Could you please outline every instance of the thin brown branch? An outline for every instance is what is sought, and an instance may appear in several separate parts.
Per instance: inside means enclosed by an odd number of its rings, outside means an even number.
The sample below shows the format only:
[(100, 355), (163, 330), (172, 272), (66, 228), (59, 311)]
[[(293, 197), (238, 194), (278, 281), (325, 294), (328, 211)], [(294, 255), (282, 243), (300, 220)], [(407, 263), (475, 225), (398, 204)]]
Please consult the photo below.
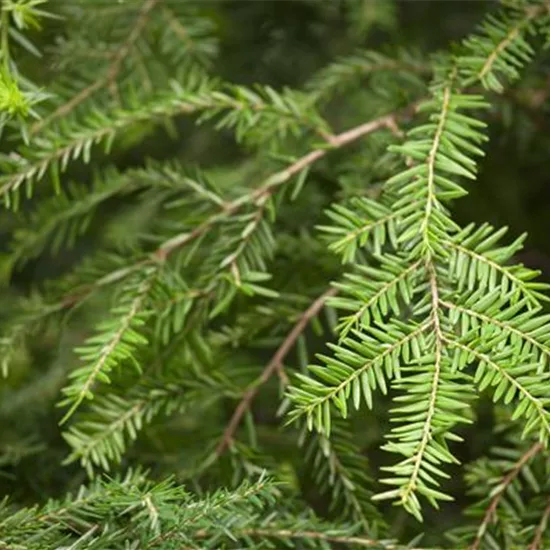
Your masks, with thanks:
[(391, 128), (396, 120), (409, 116), (416, 111), (418, 101), (401, 111), (388, 114), (348, 130), (340, 134), (327, 137), (328, 146), (311, 151), (298, 159), (284, 169), (269, 176), (260, 187), (230, 202), (224, 203), (219, 211), (187, 233), (179, 234), (165, 241), (149, 256), (134, 264), (115, 271), (103, 277), (94, 283), (77, 289), (62, 300), (57, 309), (66, 309), (78, 304), (98, 288), (120, 280), (139, 269), (145, 265), (166, 260), (171, 254), (195, 240), (210, 230), (218, 223), (241, 209), (244, 205), (258, 203), (262, 205), (265, 198), (271, 196), (277, 189), (303, 170), (328, 154), (331, 150), (342, 147), (360, 138), (383, 128)]
[(418, 103), (414, 103), (401, 112), (388, 114), (348, 130), (340, 134), (325, 136), (330, 146), (316, 149), (299, 158), (288, 167), (270, 176), (261, 186), (251, 193), (243, 196), (225, 205), (222, 210), (195, 228), (192, 232), (178, 235), (162, 244), (154, 254), (158, 257), (162, 258), (199, 237), (219, 221), (228, 215), (234, 213), (246, 204), (253, 203), (268, 196), (272, 195), (275, 190), (294, 176), (326, 155), (333, 149), (340, 148), (364, 136), (383, 128), (391, 128), (396, 119), (411, 114), (416, 110)]
[(134, 25), (127, 38), (120, 47), (114, 54), (112, 61), (103, 75), (103, 76), (82, 90), (67, 102), (58, 108), (51, 114), (33, 125), (31, 129), (31, 134), (35, 134), (52, 121), (58, 118), (65, 116), (97, 91), (107, 86), (111, 88), (115, 84), (125, 59), (133, 47), (147, 23), (148, 22), (150, 13), (161, 0), (146, 0), (141, 9)]
[[(264, 369), (260, 376), (243, 395), (230, 420), (224, 432), (221, 440), (215, 452), (216, 456), (220, 456), (230, 444), (234, 434), (240, 423), (242, 418), (250, 406), (262, 385), (267, 382), (276, 371), (283, 371), (283, 362), (295, 344), (298, 338), (303, 332), (309, 323), (319, 312), (323, 307), (327, 299), (336, 294), (336, 289), (331, 288), (325, 292), (320, 296), (304, 311), (271, 360)], [(288, 383), (288, 381), (285, 374), (285, 382)]]
[(506, 491), (519, 474), (522, 468), (537, 454), (543, 449), (542, 443), (536, 443), (529, 448), (518, 460), (502, 480), (499, 485), (499, 490), (492, 498), (480, 525), (476, 537), (469, 550), (478, 550), (485, 532), (490, 522), (494, 521), (496, 511), (500, 502)]
[(528, 550), (537, 550), (542, 549), (541, 544), (543, 535), (546, 530), (550, 516), (550, 498), (542, 516), (539, 524), (535, 532), (534, 538), (532, 542), (528, 548)]

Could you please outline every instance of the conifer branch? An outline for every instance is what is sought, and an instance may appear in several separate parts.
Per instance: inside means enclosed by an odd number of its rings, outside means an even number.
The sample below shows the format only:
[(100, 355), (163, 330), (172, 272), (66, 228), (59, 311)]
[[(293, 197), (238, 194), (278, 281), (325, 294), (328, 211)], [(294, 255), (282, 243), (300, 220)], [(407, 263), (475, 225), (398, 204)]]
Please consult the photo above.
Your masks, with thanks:
[[(240, 423), (242, 418), (251, 405), (261, 386), (271, 378), (275, 371), (283, 372), (283, 363), (287, 355), (291, 351), (300, 335), (302, 334), (311, 320), (316, 317), (328, 298), (336, 294), (336, 289), (331, 288), (318, 297), (301, 315), (291, 331), (279, 347), (271, 360), (264, 369), (262, 373), (259, 377), (244, 394), (240, 402), (234, 412), (224, 432), (221, 440), (214, 453), (219, 456), (227, 449), (233, 438), (234, 434)], [(285, 374), (281, 379), (285, 385), (289, 382)]]
[(314, 150), (299, 158), (284, 169), (270, 176), (256, 189), (230, 202), (222, 203), (220, 210), (205, 221), (197, 226), (190, 232), (179, 234), (165, 241), (147, 258), (106, 275), (91, 285), (87, 285), (66, 296), (59, 305), (60, 309), (72, 307), (100, 287), (117, 282), (149, 264), (155, 265), (159, 260), (163, 261), (173, 253), (194, 241), (212, 229), (220, 222), (239, 211), (242, 207), (248, 204), (261, 204), (274, 193), (276, 189), (285, 184), (294, 176), (325, 156), (333, 149), (342, 147), (366, 135), (387, 127), (393, 120), (406, 116), (417, 108), (415, 103), (401, 112), (385, 115), (329, 138), (330, 146)]
[(535, 534), (533, 540), (529, 546), (528, 550), (542, 550), (541, 546), (540, 546), (545, 532), (547, 528), (550, 517), (550, 500), (549, 500), (543, 512), (540, 522), (535, 531)]
[[(33, 183), (43, 178), (47, 170), (51, 171), (53, 182), (58, 187), (60, 172), (64, 171), (71, 160), (81, 157), (89, 163), (92, 147), (102, 142), (108, 152), (115, 138), (119, 133), (137, 123), (184, 114), (203, 113), (205, 121), (227, 111), (226, 116), (218, 123), (224, 126), (234, 127), (239, 140), (256, 127), (250, 121), (250, 113), (265, 111), (269, 116), (305, 124), (319, 133), (320, 127), (324, 124), (318, 115), (313, 122), (295, 114), (296, 102), (277, 93), (269, 88), (264, 89), (265, 100), (261, 95), (253, 94), (238, 86), (230, 87), (232, 94), (222, 93), (205, 75), (190, 75), (183, 88), (177, 81), (172, 82), (173, 90), (169, 93), (160, 94), (145, 103), (134, 97), (130, 106), (113, 110), (107, 114), (94, 111), (84, 122), (72, 121), (60, 131), (47, 130), (34, 139), (33, 146), (22, 150), (17, 158), (27, 157), (24, 163), (14, 162), (15, 170), (0, 178), (0, 194), (8, 207), (12, 205), (10, 193), (14, 195), (14, 205), (18, 204), (17, 191), (25, 182), (30, 195)], [(336, 135), (336, 148), (388, 124), (388, 118), (396, 114), (382, 117), (378, 127), (373, 129), (369, 127), (358, 127), (359, 136)], [(324, 132), (323, 138), (334, 139)]]
[(330, 146), (313, 150), (292, 163), (286, 168), (268, 177), (262, 185), (253, 191), (238, 198), (231, 202), (222, 202), (220, 211), (196, 227), (190, 232), (177, 235), (164, 242), (148, 257), (134, 264), (121, 268), (102, 277), (93, 283), (76, 289), (66, 296), (58, 303), (43, 310), (48, 315), (53, 312), (72, 308), (101, 287), (119, 282), (132, 274), (149, 265), (157, 265), (158, 261), (163, 261), (176, 251), (197, 239), (210, 230), (218, 223), (227, 217), (237, 212), (246, 204), (255, 203), (265, 204), (266, 199), (271, 196), (278, 187), (286, 183), (294, 176), (329, 153), (333, 149), (340, 148), (366, 135), (387, 127), (400, 118), (408, 115), (416, 110), (418, 104), (414, 103), (403, 111), (385, 115), (328, 138)]
[(462, 245), (452, 240), (446, 240), (444, 244), (449, 247), (471, 258), (476, 261), (486, 265), (491, 269), (496, 271), (503, 278), (520, 290), (525, 297), (532, 303), (536, 305), (540, 299), (548, 302), (549, 298), (546, 294), (538, 293), (534, 294), (530, 287), (529, 282), (518, 277), (514, 273), (510, 268), (495, 261), (488, 257)]
[(417, 488), (417, 481), (420, 474), (427, 447), (433, 435), (433, 420), (436, 413), (436, 405), (438, 394), (442, 364), (443, 340), (443, 335), (440, 324), (439, 315), (439, 293), (436, 272), (433, 262), (429, 259), (426, 266), (429, 277), (429, 282), (431, 297), (431, 323), (434, 329), (435, 343), (434, 371), (431, 383), (431, 391), (429, 396), (427, 413), (422, 428), (422, 435), (419, 443), (418, 448), (413, 456), (413, 468), (409, 478), (403, 490), (402, 497), (402, 501), (405, 505)]
[(510, 485), (517, 477), (525, 465), (537, 454), (544, 448), (540, 442), (533, 445), (523, 454), (510, 471), (502, 480), (498, 487), (497, 491), (492, 498), (485, 514), (479, 527), (476, 537), (469, 550), (478, 550), (485, 532), (489, 525), (494, 519), (496, 510), (502, 498)]
[(515, 26), (511, 27), (505, 37), (496, 45), (494, 49), (487, 58), (477, 77), (478, 81), (483, 81), (492, 69), (496, 62), (502, 55), (519, 36), (522, 30), (537, 16), (544, 12), (547, 7), (547, 2), (538, 6), (528, 6), (525, 12), (525, 16), (519, 20)]
[(515, 335), (524, 341), (529, 342), (532, 346), (540, 351), (540, 353), (550, 359), (550, 349), (547, 345), (531, 335), (528, 331), (522, 330), (509, 322), (500, 320), (492, 316), (481, 313), (470, 308), (455, 304), (444, 300), (439, 300), (441, 305), (451, 310), (466, 314), (471, 317), (476, 318), (483, 322), (500, 328), (506, 332)]
[[(337, 205), (329, 215), (340, 227), (326, 229), (328, 233), (343, 234), (342, 227), (353, 229), (375, 224), (389, 212), (398, 216), (392, 231), (400, 236), (390, 239), (396, 256), (381, 251), (385, 236), (383, 231), (374, 232), (374, 255), (379, 264), (362, 270), (377, 282), (362, 282), (360, 276), (348, 276), (349, 282), (341, 287), (354, 298), (334, 301), (343, 308), (355, 311), (350, 317), (343, 318), (341, 326), (349, 330), (348, 320), (362, 319), (361, 330), (355, 330), (356, 339), (348, 338), (333, 348), (336, 357), (321, 357), (326, 367), (310, 366), (315, 378), (301, 376), (302, 386), (290, 389), (297, 408), (290, 414), (293, 419), (306, 412), (309, 427), (328, 434), (331, 421), (330, 399), (343, 417), (347, 416), (347, 402), (352, 398), (356, 409), (361, 405), (361, 391), (368, 408), (372, 407), (371, 390), (378, 386), (385, 392), (385, 378), (392, 379), (393, 386), (407, 392), (393, 399), (405, 404), (391, 411), (403, 425), (391, 430), (390, 441), (382, 448), (406, 457), (396, 465), (385, 468), (394, 476), (380, 481), (397, 487), (375, 496), (376, 500), (395, 498), (418, 519), (422, 520), (419, 495), (423, 495), (436, 507), (438, 500), (449, 500), (449, 496), (437, 490), (440, 484), (434, 477), (448, 477), (439, 464), (457, 462), (449, 450), (447, 442), (461, 439), (449, 429), (466, 419), (454, 411), (464, 407), (472, 388), (469, 377), (457, 371), (476, 359), (479, 363), (473, 381), (483, 390), (491, 383), (498, 384), (493, 397), (508, 403), (518, 394), (520, 403), (514, 415), (526, 417), (524, 435), (537, 428), (541, 442), (548, 440), (550, 424), (542, 385), (547, 375), (535, 382), (534, 347), (534, 333), (546, 340), (546, 317), (530, 320), (537, 312), (519, 313), (526, 302), (519, 300), (516, 287), (510, 292), (498, 276), (499, 271), (465, 262), (461, 254), (450, 255), (443, 244), (452, 236), (474, 246), (476, 253), (487, 253), (496, 264), (503, 263), (521, 246), (521, 238), (510, 246), (496, 249), (495, 244), (503, 233), (484, 226), (474, 232), (469, 228), (462, 230), (453, 222), (445, 203), (466, 193), (451, 177), (476, 178), (476, 163), (472, 157), (484, 155), (479, 145), (488, 138), (479, 130), (487, 124), (458, 111), (485, 108), (487, 104), (482, 97), (465, 93), (464, 89), (481, 78), (474, 68), (480, 63), (484, 86), (495, 88), (498, 83), (494, 71), (503, 71), (512, 78), (530, 56), (531, 50), (519, 30), (510, 34), (509, 14), (504, 12), (501, 18), (488, 18), (483, 37), (472, 36), (465, 45), (465, 55), (451, 59), (452, 71), (442, 62), (440, 77), (434, 83), (432, 98), (418, 108), (431, 112), (428, 122), (409, 131), (406, 142), (388, 149), (403, 154), (408, 168), (389, 179), (386, 184), (389, 196), (378, 209), (364, 205), (358, 214)], [(483, 330), (467, 332), (468, 321), (462, 317), (463, 341), (452, 342), (442, 328), (443, 320), (455, 326), (459, 317), (452, 312), (447, 320), (443, 314), (437, 275), (441, 271), (443, 293), (455, 292), (457, 303), (467, 306), (487, 285), (495, 296), (499, 291), (502, 303), (495, 301), (491, 292), (480, 301), (480, 308), (502, 325), (510, 317), (519, 324), (509, 341), (498, 331)], [(420, 286), (405, 278), (398, 293), (379, 294), (407, 258), (424, 262), (428, 283)], [(528, 282), (536, 274), (526, 269), (518, 268), (512, 274), (534, 299), (540, 286)], [(345, 260), (353, 259), (356, 243), (339, 246)], [(410, 345), (404, 339), (408, 332), (419, 327), (430, 333), (412, 339)], [(356, 382), (368, 365), (376, 370), (362, 385)], [(516, 345), (517, 335), (530, 330), (524, 347)], [(403, 323), (399, 299), (403, 299), (409, 310)], [(380, 307), (371, 306), (373, 296), (384, 298)], [(360, 224), (360, 214), (366, 214), (369, 224)], [(497, 348), (495, 354), (484, 353), (492, 344)], [(359, 242), (360, 246), (372, 245), (364, 236)], [(458, 289), (452, 291), (446, 286), (456, 281)], [(417, 300), (410, 299), (420, 292), (426, 296)], [(401, 379), (401, 370), (413, 373)], [(511, 307), (499, 314), (506, 301)], [(391, 267), (390, 273), (385, 272), (385, 264)], [(464, 73), (473, 77), (465, 82)], [(481, 54), (474, 48), (481, 44)], [(478, 321), (470, 323), (477, 329)]]
[(65, 168), (71, 158), (83, 154), (86, 160), (92, 145), (105, 141), (110, 145), (117, 132), (138, 122), (147, 120), (155, 116), (174, 116), (181, 113), (189, 114), (194, 112), (200, 108), (186, 101), (164, 103), (161, 101), (154, 104), (133, 110), (117, 112), (118, 117), (110, 119), (98, 121), (95, 126), (75, 132), (63, 146), (58, 147), (54, 143), (49, 150), (42, 151), (38, 158), (24, 165), (16, 172), (2, 176), (0, 190), (0, 197), (3, 197), (7, 205), (11, 204), (8, 193), (17, 191), (23, 183), (27, 182), (29, 186), (34, 179), (41, 179), (49, 167), (55, 167), (55, 172)]
[(534, 56), (534, 50), (523, 36), (533, 27), (533, 22), (547, 10), (549, 5), (547, 0), (540, 2), (520, 2), (516, 5), (512, 4), (506, 9), (495, 15), (488, 16), (480, 27), (481, 32), (470, 37), (464, 41), (464, 52), (459, 58), (460, 73), (465, 77), (465, 87), (480, 81), (488, 89), (498, 92), (502, 92), (504, 88), (500, 80), (500, 75), (506, 76), (510, 81), (519, 78), (519, 69)]
[(91, 84), (82, 90), (66, 103), (58, 108), (52, 113), (43, 119), (34, 124), (31, 129), (31, 135), (35, 134), (53, 121), (66, 116), (91, 96), (97, 91), (109, 85), (115, 81), (127, 56), (140, 36), (149, 19), (150, 13), (157, 5), (162, 0), (145, 0), (136, 20), (127, 37), (120, 47), (114, 54), (111, 62), (102, 76)]
[(139, 319), (143, 314), (144, 304), (159, 270), (151, 267), (136, 287), (131, 289), (136, 292), (131, 297), (129, 303), (115, 309), (113, 313), (122, 315), (116, 319), (115, 325), (111, 322), (100, 327), (104, 333), (88, 340), (88, 345), (80, 350), (84, 360), (91, 360), (91, 364), (76, 370), (71, 375), (73, 383), (62, 391), (67, 397), (60, 403), (71, 405), (59, 424), (63, 424), (69, 419), (84, 400), (93, 397), (92, 388), (97, 380), (110, 381), (106, 373), (112, 368), (115, 354), (123, 358), (127, 357), (129, 350), (138, 343), (145, 343), (144, 338), (135, 332), (134, 326), (143, 322)]
[(334, 535), (320, 532), (310, 531), (294, 531), (290, 529), (264, 528), (248, 529), (235, 533), (236, 536), (243, 536), (268, 538), (321, 541), (331, 544), (344, 545), (352, 545), (364, 548), (372, 548), (376, 550), (424, 550), (422, 548), (405, 546), (390, 541), (378, 540), (357, 536), (352, 536)]
[[(534, 416), (536, 416), (537, 422), (541, 424), (539, 434), (541, 438), (547, 440), (550, 436), (550, 417), (546, 409), (542, 400), (534, 395), (525, 384), (508, 372), (508, 370), (492, 360), (488, 354), (479, 351), (470, 345), (466, 345), (458, 341), (449, 338), (445, 336), (444, 340), (449, 346), (458, 348), (471, 355), (481, 363), (490, 366), (508, 385), (513, 387), (520, 395), (520, 399), (526, 399), (534, 409)], [(528, 427), (533, 428), (533, 423), (529, 422)], [(524, 412), (525, 416), (528, 413)]]
[[(200, 8), (178, 0), (128, 0), (121, 5), (94, 9), (90, 0), (51, 3), (62, 17), (43, 38), (56, 41), (37, 72), (58, 96), (37, 124), (26, 124), (35, 104), (49, 97), (21, 76), (14, 56), (22, 49), (39, 54), (25, 34), (41, 22), (45, 0), (4, 0), (0, 41), (7, 47), (0, 76), (0, 127), (8, 136), (1, 156), (0, 198), (10, 209), (0, 221), (0, 270), (7, 306), (0, 308), (0, 374), (10, 377), (0, 390), (0, 420), (12, 427), (0, 437), (1, 461), (18, 477), (14, 502), (0, 502), (0, 548), (200, 548), (273, 546), (340, 547), (405, 550), (403, 541), (383, 540), (389, 530), (419, 536), (424, 515), (430, 542), (477, 550), (487, 544), (541, 550), (548, 536), (547, 447), (550, 440), (550, 315), (541, 307), (550, 289), (518, 256), (526, 236), (504, 241), (506, 231), (482, 222), (460, 227), (451, 205), (469, 192), (464, 180), (476, 181), (479, 157), (518, 146), (518, 157), (506, 157), (511, 169), (528, 148), (528, 178), (534, 177), (540, 130), (518, 103), (494, 98), (533, 60), (537, 63), (525, 76), (525, 91), (543, 79), (536, 49), (550, 35), (550, 0), (506, 0), (459, 43), (428, 58), (405, 33), (391, 3), (378, 3), (367, 15), (353, 2), (341, 10), (307, 5), (307, 33), (290, 33), (270, 16), (262, 21), (270, 36), (241, 64), (231, 33), (250, 39), (242, 12)], [(457, 428), (479, 421), (470, 403), (485, 391), (491, 394), (489, 427), (480, 422), (481, 442), (492, 432), (499, 442), (493, 456), (482, 456), (465, 468), (468, 493), (479, 497), (458, 526), (440, 534), (435, 512), (423, 508), (465, 496), (447, 481), (458, 461), (453, 444), (473, 445)], [(307, 71), (328, 54), (354, 47), (358, 36), (342, 27), (321, 51), (291, 49), (312, 42), (350, 16), (400, 39), (380, 52), (366, 50), (336, 60), (310, 78)], [(96, 481), (61, 500), (24, 508), (39, 490), (62, 492), (80, 483), (79, 476), (121, 468), (128, 463), (152, 465), (155, 478), (172, 473), (194, 485), (191, 493), (169, 481), (150, 482), (138, 471), (121, 480)], [(256, 424), (257, 401), (278, 373), (283, 394), (268, 405), (299, 425), (282, 433), (273, 423)], [(295, 64), (306, 87), (275, 89), (267, 84), (248, 85), (247, 65), (265, 59), (257, 74), (280, 83)], [(58, 416), (46, 410), (56, 400), (73, 422), (58, 437), (41, 421)], [(498, 118), (518, 139), (486, 149), (491, 119)], [(371, 480), (367, 451), (384, 436), (382, 448), (397, 459), (382, 463)], [(74, 466), (60, 474), (38, 466), (61, 455)], [(263, 469), (288, 482), (282, 491), (265, 478), (249, 483)], [(308, 290), (331, 277), (339, 282), (313, 300)], [(291, 385), (285, 363), (294, 354), (307, 372), (294, 371)], [(219, 22), (228, 49), (216, 59)], [(483, 174), (497, 179), (502, 167), (484, 163)], [(210, 167), (204, 175), (185, 166), (194, 159)], [(324, 226), (317, 225), (321, 208), (334, 198)], [(360, 124), (359, 111), (388, 114)], [(391, 500), (413, 517), (380, 506), (382, 500)], [(266, 175), (260, 173), (275, 155), (284, 161)], [(274, 353), (258, 370), (255, 359), (268, 350)], [(57, 263), (49, 257), (61, 249), (72, 250)], [(184, 129), (184, 142), (163, 147)], [(29, 446), (23, 436), (40, 419)], [(251, 442), (239, 441), (247, 419)], [(149, 155), (163, 159), (135, 169)], [(22, 141), (8, 150), (19, 125)], [(80, 363), (67, 371), (73, 349)], [(351, 126), (337, 135), (331, 123)], [(321, 336), (329, 325), (336, 342)], [(385, 395), (382, 410), (375, 403), (377, 393)], [(417, 96), (425, 99), (394, 112)], [(314, 225), (325, 233), (321, 240), (311, 231)], [(432, 37), (446, 38), (445, 24)], [(374, 483), (388, 488), (372, 496)], [(160, 417), (176, 417), (168, 423), (152, 422)], [(90, 321), (100, 320), (90, 336)], [(368, 432), (360, 420), (369, 415)]]
[(254, 203), (272, 195), (278, 187), (288, 182), (291, 178), (328, 154), (331, 150), (340, 148), (366, 135), (387, 127), (394, 119), (408, 114), (416, 108), (416, 103), (400, 113), (391, 113), (355, 127), (340, 134), (327, 136), (327, 140), (330, 146), (313, 150), (295, 161), (288, 167), (272, 175), (257, 189), (223, 206), (222, 210), (202, 224), (198, 226), (190, 233), (175, 236), (161, 245), (155, 253), (157, 257), (163, 258), (197, 238), (207, 231), (220, 220), (236, 212), (245, 204)]

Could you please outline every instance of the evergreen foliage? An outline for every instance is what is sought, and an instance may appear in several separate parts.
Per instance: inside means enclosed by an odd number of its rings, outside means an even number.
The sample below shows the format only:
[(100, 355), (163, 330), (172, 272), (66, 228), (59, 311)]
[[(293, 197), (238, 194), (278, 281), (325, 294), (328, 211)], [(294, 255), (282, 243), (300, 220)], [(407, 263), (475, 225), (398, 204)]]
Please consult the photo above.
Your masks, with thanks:
[[(403, 3), (343, 0), (336, 2), (198, 2), (175, 0), (5, 0), (0, 7), (0, 126), (1, 132), (0, 307), (0, 549), (246, 548), (509, 549), (550, 547), (550, 341), (549, 284), (521, 260), (528, 224), (503, 227), (497, 211), (476, 211), (473, 199), (502, 181), (513, 198), (524, 183), (523, 165), (540, 172), (547, 157), (545, 124), (550, 3), (546, 0), (512, 0), (478, 5), (458, 18), (460, 30), (432, 29), (426, 42), (410, 32), (421, 8)], [(434, 3), (429, 12), (451, 22), (455, 8)]]

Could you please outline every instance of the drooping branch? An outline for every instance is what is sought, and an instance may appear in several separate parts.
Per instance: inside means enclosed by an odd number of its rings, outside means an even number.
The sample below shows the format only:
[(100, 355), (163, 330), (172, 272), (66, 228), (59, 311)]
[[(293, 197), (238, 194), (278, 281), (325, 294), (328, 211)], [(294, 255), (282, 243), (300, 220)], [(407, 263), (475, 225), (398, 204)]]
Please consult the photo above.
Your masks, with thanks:
[[(309, 323), (319, 312), (325, 304), (327, 299), (336, 294), (336, 289), (331, 288), (318, 297), (302, 314), (271, 360), (257, 379), (244, 394), (241, 400), (235, 410), (224, 432), (221, 440), (215, 452), (217, 456), (221, 455), (231, 443), (234, 434), (240, 423), (242, 418), (250, 406), (262, 385), (267, 382), (276, 371), (283, 373), (283, 362), (288, 354), (294, 346), (298, 338), (303, 332)], [(288, 381), (285, 373), (281, 377), (285, 386)]]
[(469, 550), (478, 550), (480, 546), (483, 536), (490, 522), (494, 520), (495, 514), (500, 502), (508, 488), (517, 477), (524, 466), (537, 454), (543, 449), (542, 443), (536, 443), (529, 448), (517, 461), (514, 465), (512, 469), (508, 472), (499, 485), (500, 488), (492, 498), (478, 529), (476, 537)]
[(70, 308), (81, 301), (98, 288), (121, 280), (148, 264), (166, 260), (171, 254), (194, 241), (209, 231), (228, 216), (234, 214), (247, 204), (253, 204), (261, 199), (271, 195), (281, 186), (285, 184), (294, 176), (327, 155), (331, 150), (343, 147), (367, 135), (384, 128), (392, 128), (396, 120), (409, 116), (416, 111), (418, 103), (414, 103), (403, 110), (385, 115), (333, 136), (327, 137), (328, 146), (316, 149), (299, 158), (284, 169), (269, 176), (260, 187), (230, 202), (223, 204), (219, 211), (193, 229), (191, 232), (179, 234), (165, 241), (148, 257), (134, 264), (120, 269), (108, 274), (92, 284), (83, 287), (66, 296), (59, 305), (60, 309)]
[(541, 544), (544, 533), (546, 531), (550, 517), (550, 498), (545, 508), (539, 524), (536, 529), (534, 538), (529, 547), (528, 550), (538, 550), (542, 549)]

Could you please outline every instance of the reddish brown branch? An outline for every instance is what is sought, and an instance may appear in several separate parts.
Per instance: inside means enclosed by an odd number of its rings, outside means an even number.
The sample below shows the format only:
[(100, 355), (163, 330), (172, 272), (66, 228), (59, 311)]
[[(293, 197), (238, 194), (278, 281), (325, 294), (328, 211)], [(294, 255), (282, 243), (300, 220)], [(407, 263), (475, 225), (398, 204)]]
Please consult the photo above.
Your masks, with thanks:
[(388, 114), (358, 126), (339, 134), (325, 137), (331, 147), (316, 149), (301, 157), (286, 168), (274, 174), (267, 179), (264, 184), (251, 193), (223, 206), (222, 210), (195, 228), (192, 232), (178, 235), (162, 244), (154, 254), (161, 259), (200, 236), (228, 214), (232, 214), (246, 204), (253, 203), (267, 196), (272, 195), (275, 190), (294, 176), (328, 154), (332, 149), (342, 147), (362, 137), (382, 128), (392, 128), (397, 118), (408, 115), (416, 110), (417, 102), (401, 112)]
[[(215, 451), (217, 456), (220, 456), (230, 444), (243, 416), (249, 408), (260, 388), (276, 371), (283, 372), (283, 361), (294, 346), (298, 338), (303, 332), (308, 324), (319, 312), (325, 304), (328, 297), (336, 295), (336, 289), (331, 288), (325, 292), (320, 296), (304, 311), (271, 360), (264, 369), (260, 376), (249, 388), (244, 394), (241, 400), (235, 410), (223, 434), (221, 441)], [(288, 380), (284, 374), (283, 382), (288, 383)]]
[(159, 261), (165, 261), (169, 255), (200, 237), (225, 218), (241, 209), (244, 205), (254, 203), (272, 195), (276, 189), (287, 182), (295, 175), (325, 156), (333, 149), (342, 147), (364, 136), (383, 128), (392, 129), (396, 121), (415, 112), (418, 103), (414, 103), (402, 111), (388, 114), (348, 130), (340, 134), (327, 137), (328, 146), (314, 150), (301, 157), (284, 169), (269, 176), (261, 186), (251, 192), (229, 203), (224, 203), (220, 211), (216, 213), (189, 232), (176, 235), (163, 243), (147, 258), (131, 266), (123, 268), (105, 276), (95, 283), (79, 289), (64, 299), (60, 308), (66, 308), (71, 307), (86, 297), (97, 288), (118, 280), (133, 272), (146, 264)]
[(499, 484), (500, 488), (491, 500), (488, 508), (484, 516), (477, 533), (476, 538), (470, 548), (470, 550), (478, 550), (484, 534), (490, 522), (494, 521), (497, 508), (506, 491), (511, 484), (517, 477), (524, 466), (537, 454), (543, 449), (542, 443), (536, 443), (521, 456), (508, 473)]
[(534, 538), (528, 549), (529, 550), (538, 550), (543, 547), (541, 547), (542, 538), (547, 527), (550, 516), (550, 498), (544, 511), (540, 522), (535, 532)]

